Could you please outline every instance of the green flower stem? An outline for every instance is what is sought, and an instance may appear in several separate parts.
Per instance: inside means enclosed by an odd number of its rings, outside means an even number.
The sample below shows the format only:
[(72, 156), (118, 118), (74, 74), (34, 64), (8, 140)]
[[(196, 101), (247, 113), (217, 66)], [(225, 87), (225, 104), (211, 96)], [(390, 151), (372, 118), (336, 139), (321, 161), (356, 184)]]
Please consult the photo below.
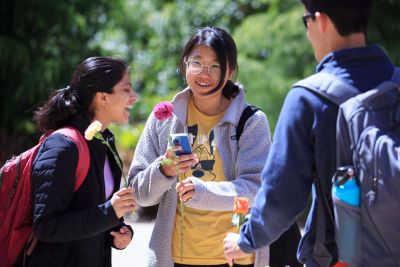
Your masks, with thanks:
[[(183, 260), (183, 238), (184, 220), (184, 205), (181, 199), (180, 201), (180, 213), (181, 211), (180, 225), (181, 229), (180, 234), (180, 256), (182, 262)], [(181, 171), (178, 166), (178, 164), (176, 164), (176, 165), (178, 169), (178, 180), (180, 179), (181, 175)]]
[[(241, 214), (235, 214), (238, 216), (237, 225), (236, 223), (237, 233), (240, 234), (240, 229), (243, 224), (244, 224), (245, 220), (246, 220), (245, 215)], [(234, 264), (234, 259), (232, 259), (232, 264)]]
[[(182, 262), (183, 260), (183, 238), (184, 220), (184, 205), (181, 199), (180, 200), (180, 210), (181, 214), (180, 221), (180, 243), (180, 258)], [(175, 159), (175, 163), (177, 170), (178, 174), (177, 179), (178, 177), (178, 181), (181, 181), (182, 172), (181, 171), (178, 164), (178, 157), (175, 152), (173, 148), (171, 140), (170, 139), (170, 143), (172, 147), (172, 151), (174, 154)]]
[[(162, 165), (166, 165), (175, 164), (178, 173), (177, 176), (177, 182), (181, 181), (182, 172), (179, 167), (178, 162), (178, 157), (175, 152), (173, 146), (172, 142), (171, 137), (168, 138), (169, 148), (172, 152), (174, 156), (174, 161), (173, 161), (169, 159), (163, 159), (161, 163)], [(183, 239), (184, 219), (184, 205), (181, 199), (179, 199), (179, 203), (181, 215), (180, 220), (180, 260), (183, 261)]]
[(114, 158), (118, 165), (122, 173), (122, 175), (126, 189), (128, 186), (128, 184), (125, 176), (123, 172), (123, 167), (122, 163), (116, 153), (111, 146), (108, 141), (107, 142), (101, 134), (102, 133), (97, 132), (94, 137), (95, 137), (101, 141), (101, 142), (107, 146), (112, 153), (114, 157)]

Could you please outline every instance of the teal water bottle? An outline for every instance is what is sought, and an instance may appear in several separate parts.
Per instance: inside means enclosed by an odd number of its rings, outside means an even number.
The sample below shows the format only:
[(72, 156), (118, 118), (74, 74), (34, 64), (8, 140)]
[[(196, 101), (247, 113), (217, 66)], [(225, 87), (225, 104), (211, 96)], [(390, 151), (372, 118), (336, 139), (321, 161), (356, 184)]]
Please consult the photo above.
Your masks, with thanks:
[(337, 169), (333, 178), (332, 195), (332, 199), (334, 208), (335, 222), (335, 239), (338, 247), (339, 259), (340, 262), (348, 264), (348, 266), (362, 266), (361, 261), (361, 220), (360, 214), (361, 196), (361, 191), (352, 166), (342, 166)]
[(333, 181), (332, 195), (343, 202), (349, 205), (359, 207), (360, 205), (360, 188), (355, 177), (354, 169), (350, 166), (343, 166), (338, 168)]

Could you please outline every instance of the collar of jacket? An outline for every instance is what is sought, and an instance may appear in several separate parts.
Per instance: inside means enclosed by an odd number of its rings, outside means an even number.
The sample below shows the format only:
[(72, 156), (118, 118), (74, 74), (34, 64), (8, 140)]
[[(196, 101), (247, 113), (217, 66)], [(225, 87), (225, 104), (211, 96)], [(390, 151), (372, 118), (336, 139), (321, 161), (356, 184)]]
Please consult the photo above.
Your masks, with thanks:
[[(233, 124), (236, 128), (245, 105), (245, 97), (244, 93), (245, 93), (244, 89), (242, 85), (238, 83), (235, 84), (239, 86), (239, 93), (236, 97), (232, 99), (231, 103), (225, 113), (223, 118), (221, 120), (217, 125), (217, 126), (226, 122)], [(178, 119), (180, 121), (186, 125), (188, 103), (191, 90), (188, 86), (186, 88), (177, 94), (175, 96), (171, 102), (174, 108), (174, 113)]]

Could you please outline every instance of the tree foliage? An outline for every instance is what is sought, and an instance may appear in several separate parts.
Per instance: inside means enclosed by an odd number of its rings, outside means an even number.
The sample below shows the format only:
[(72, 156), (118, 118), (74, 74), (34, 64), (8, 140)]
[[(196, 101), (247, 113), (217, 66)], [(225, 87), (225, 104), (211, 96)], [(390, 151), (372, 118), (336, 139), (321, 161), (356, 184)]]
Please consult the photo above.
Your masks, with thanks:
[(2, 65), (0, 76), (0, 83), (2, 87), (0, 98), (2, 108), (1, 125), (12, 131), (17, 130), (20, 120), (26, 119), (26, 114), (34, 104), (44, 99), (50, 89), (65, 86), (71, 75), (71, 71), (84, 57), (102, 53), (101, 45), (91, 42), (95, 35), (105, 25), (110, 7), (110, 1), (103, 0), (99, 1), (76, 0), (66, 1), (51, 1), (45, 0), (33, 1), (19, 0), (21, 1), (5, 0), (0, 3), (3, 7), (1, 12), (2, 22), (0, 28), (0, 58)]
[[(0, 161), (10, 152), (19, 152), (30, 145), (23, 136), (34, 133), (35, 129), (31, 121), (31, 112), (37, 104), (46, 99), (51, 90), (66, 86), (76, 65), (88, 56), (101, 55), (113, 55), (125, 58), (131, 66), (131, 76), (136, 91), (140, 92), (140, 98), (132, 113), (134, 122), (141, 122), (146, 119), (154, 103), (162, 99), (170, 99), (171, 95), (185, 86), (184, 80), (177, 73), (177, 62), (184, 44), (195, 29), (205, 25), (222, 27), (232, 33), (239, 49), (239, 75), (237, 79), (247, 87), (247, 97), (250, 102), (260, 106), (267, 114), (273, 130), (285, 95), (295, 81), (312, 73), (316, 64), (300, 18), (304, 11), (298, 0), (206, 0), (198, 1), (176, 0), (149, 0), (145, 1), (131, 0), (76, 0), (58, 1), (46, 0), (26, 1), (3, 0), (0, 4), (0, 60), (2, 64), (0, 71), (0, 103), (2, 112), (0, 118), (0, 145), (11, 150), (0, 155)], [(381, 44), (396, 63), (400, 64), (399, 40), (400, 30), (400, 0), (376, 0), (374, 13), (368, 33), (369, 42)], [(18, 149), (9, 145), (17, 143), (21, 143)]]
[(0, 156), (0, 160), (4, 159), (11, 153), (18, 153), (30, 146), (29, 135), (35, 133), (31, 118), (32, 111), (38, 103), (45, 100), (50, 91), (59, 88), (66, 86), (75, 67), (82, 59), (91, 55), (104, 54), (101, 44), (93, 42), (97, 32), (105, 26), (109, 12), (112, 6), (111, 1), (101, 0), (86, 0), (54, 1), (44, 0), (30, 1), (22, 0), (18, 1), (4, 0), (0, 4), (0, 14), (1, 18), (0, 31), (0, 60), (1, 64), (0, 75), (0, 104), (2, 112), (0, 118), (0, 144), (3, 148)]

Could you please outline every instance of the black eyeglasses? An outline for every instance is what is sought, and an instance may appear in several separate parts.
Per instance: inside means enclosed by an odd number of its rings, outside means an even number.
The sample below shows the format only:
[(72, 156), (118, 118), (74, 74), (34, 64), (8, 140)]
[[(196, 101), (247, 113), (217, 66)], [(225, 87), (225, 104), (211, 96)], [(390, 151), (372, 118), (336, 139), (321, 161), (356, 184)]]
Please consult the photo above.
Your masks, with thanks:
[(310, 18), (312, 18), (314, 21), (315, 17), (315, 14), (313, 13), (308, 13), (304, 15), (303, 14), (302, 18), (305, 28), (308, 28), (307, 20)]

